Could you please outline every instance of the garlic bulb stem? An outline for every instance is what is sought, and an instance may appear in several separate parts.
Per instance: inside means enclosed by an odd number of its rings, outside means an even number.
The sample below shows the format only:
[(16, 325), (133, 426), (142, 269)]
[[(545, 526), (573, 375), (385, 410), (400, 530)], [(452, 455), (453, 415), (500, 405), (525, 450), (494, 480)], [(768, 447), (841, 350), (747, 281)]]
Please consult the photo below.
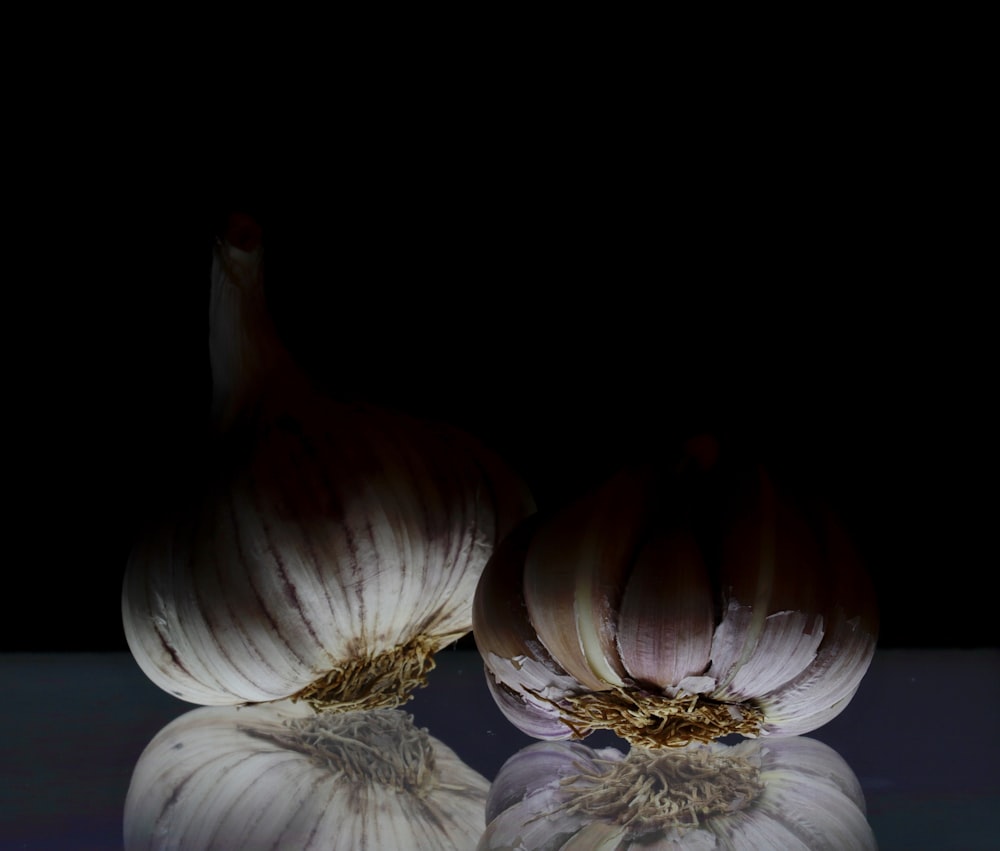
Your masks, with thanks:
[[(306, 384), (290, 353), (282, 342), (268, 310), (264, 286), (260, 233), (258, 229), (236, 243), (226, 240), (217, 246), (212, 263), (209, 326), (209, 350), (212, 380), (212, 424), (218, 432), (225, 432), (238, 422), (252, 415), (264, 395), (276, 393), (291, 394), (305, 390)], [(234, 216), (229, 231), (257, 228), (256, 224), (242, 221), (243, 217)]]

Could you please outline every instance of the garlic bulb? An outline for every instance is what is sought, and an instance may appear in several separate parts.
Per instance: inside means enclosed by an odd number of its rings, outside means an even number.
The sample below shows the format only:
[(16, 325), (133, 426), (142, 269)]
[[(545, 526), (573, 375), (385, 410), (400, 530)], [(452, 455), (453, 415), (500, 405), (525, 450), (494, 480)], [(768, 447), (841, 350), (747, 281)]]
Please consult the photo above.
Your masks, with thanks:
[(485, 663), (488, 684), (501, 710), (523, 732), (542, 739), (580, 738), (597, 729), (609, 729), (638, 746), (677, 746), (727, 735), (798, 734), (817, 728), (844, 709), (869, 666), (876, 643), (877, 617), (872, 586), (841, 526), (828, 510), (801, 507), (763, 468), (721, 464), (699, 470), (691, 454), (680, 472), (666, 476), (638, 470), (624, 471), (559, 513), (529, 518), (509, 536), (491, 558), (478, 584), (473, 613), (474, 634)]
[(135, 766), (125, 802), (124, 843), (126, 849), (290, 848), (359, 851), (366, 849), (473, 849), (483, 832), (488, 781), (465, 764), (448, 746), (414, 725), (410, 714), (390, 709), (349, 712), (314, 712), (302, 703), (280, 702), (248, 707), (202, 707), (186, 713), (163, 728), (146, 747)]
[(384, 411), (337, 403), (312, 388), (281, 343), (264, 309), (260, 246), (221, 243), (214, 257), (210, 342), (213, 377), (213, 419), (218, 433), (201, 472), (136, 542), (127, 564), (122, 597), (123, 624), (130, 651), (152, 682), (185, 701), (209, 705), (252, 703), (293, 697), (345, 709), (399, 705), (424, 681), (436, 651), (471, 630), (471, 602), (477, 579), (496, 541), (532, 508), (531, 498), (517, 476), (490, 451), (459, 431)]
[(626, 756), (614, 748), (591, 749), (579, 743), (541, 742), (516, 753), (502, 767), (492, 785), (487, 803), (488, 824), (477, 851), (530, 848), (539, 851), (578, 848), (624, 851), (655, 848), (698, 849), (808, 849), (812, 851), (863, 851), (878, 847), (865, 814), (865, 802), (858, 778), (839, 754), (825, 744), (803, 737), (784, 737), (765, 740), (747, 740), (735, 745), (696, 744), (674, 749), (632, 749)]

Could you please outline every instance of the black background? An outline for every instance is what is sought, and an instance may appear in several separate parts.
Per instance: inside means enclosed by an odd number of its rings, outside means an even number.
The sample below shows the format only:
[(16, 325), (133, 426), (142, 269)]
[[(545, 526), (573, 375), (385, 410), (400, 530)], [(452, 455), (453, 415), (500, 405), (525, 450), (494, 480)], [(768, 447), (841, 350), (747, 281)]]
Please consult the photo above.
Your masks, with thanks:
[(886, 141), (833, 157), (802, 142), (765, 161), (739, 146), (674, 154), (668, 167), (624, 144), (595, 170), (595, 149), (517, 144), (482, 149), (468, 140), (417, 157), (414, 147), (384, 138), (359, 140), (314, 184), (307, 170), (263, 178), (251, 155), (226, 160), (219, 144), (181, 168), (158, 148), (130, 171), (108, 154), (29, 174), (11, 252), (12, 297), (8, 308), (9, 537), (0, 650), (121, 650), (120, 584), (132, 537), (160, 487), (203, 436), (208, 409), (207, 302), (211, 245), (230, 211), (243, 208), (263, 222), (271, 308), (290, 349), (330, 391), (448, 420), (484, 438), (522, 472), (542, 506), (564, 501), (624, 462), (668, 451), (685, 437), (708, 430), (796, 470), (834, 498), (860, 543), (881, 597), (883, 646), (995, 646), (996, 555), (985, 546), (995, 488), (991, 348), (976, 271), (969, 260), (982, 228), (964, 211), (945, 171), (915, 173), (922, 154)]

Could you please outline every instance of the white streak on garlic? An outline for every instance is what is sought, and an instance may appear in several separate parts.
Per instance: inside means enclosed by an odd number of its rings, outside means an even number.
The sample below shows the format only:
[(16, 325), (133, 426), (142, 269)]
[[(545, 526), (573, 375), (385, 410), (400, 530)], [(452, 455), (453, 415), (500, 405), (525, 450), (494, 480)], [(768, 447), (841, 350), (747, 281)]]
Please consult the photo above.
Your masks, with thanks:
[[(641, 550), (630, 573), (617, 618), (617, 639), (622, 660), (632, 679), (654, 684), (663, 689), (705, 690), (706, 678), (700, 677), (711, 661), (713, 618), (713, 594), (701, 554), (692, 535), (681, 530), (672, 530), (650, 541)], [(670, 594), (662, 593), (664, 588), (670, 588)]]

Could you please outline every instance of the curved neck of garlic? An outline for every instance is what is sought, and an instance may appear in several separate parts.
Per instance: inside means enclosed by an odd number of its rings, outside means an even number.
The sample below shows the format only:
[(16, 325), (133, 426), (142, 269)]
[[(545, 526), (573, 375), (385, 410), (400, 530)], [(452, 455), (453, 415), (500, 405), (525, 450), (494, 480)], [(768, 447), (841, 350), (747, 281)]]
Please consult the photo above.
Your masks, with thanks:
[(260, 246), (244, 249), (221, 241), (215, 248), (212, 270), (209, 327), (209, 343), (212, 380), (212, 424), (219, 433), (228, 430), (242, 417), (253, 412), (267, 392), (287, 392), (302, 383), (290, 354), (280, 340), (275, 326), (268, 312), (264, 291)]

